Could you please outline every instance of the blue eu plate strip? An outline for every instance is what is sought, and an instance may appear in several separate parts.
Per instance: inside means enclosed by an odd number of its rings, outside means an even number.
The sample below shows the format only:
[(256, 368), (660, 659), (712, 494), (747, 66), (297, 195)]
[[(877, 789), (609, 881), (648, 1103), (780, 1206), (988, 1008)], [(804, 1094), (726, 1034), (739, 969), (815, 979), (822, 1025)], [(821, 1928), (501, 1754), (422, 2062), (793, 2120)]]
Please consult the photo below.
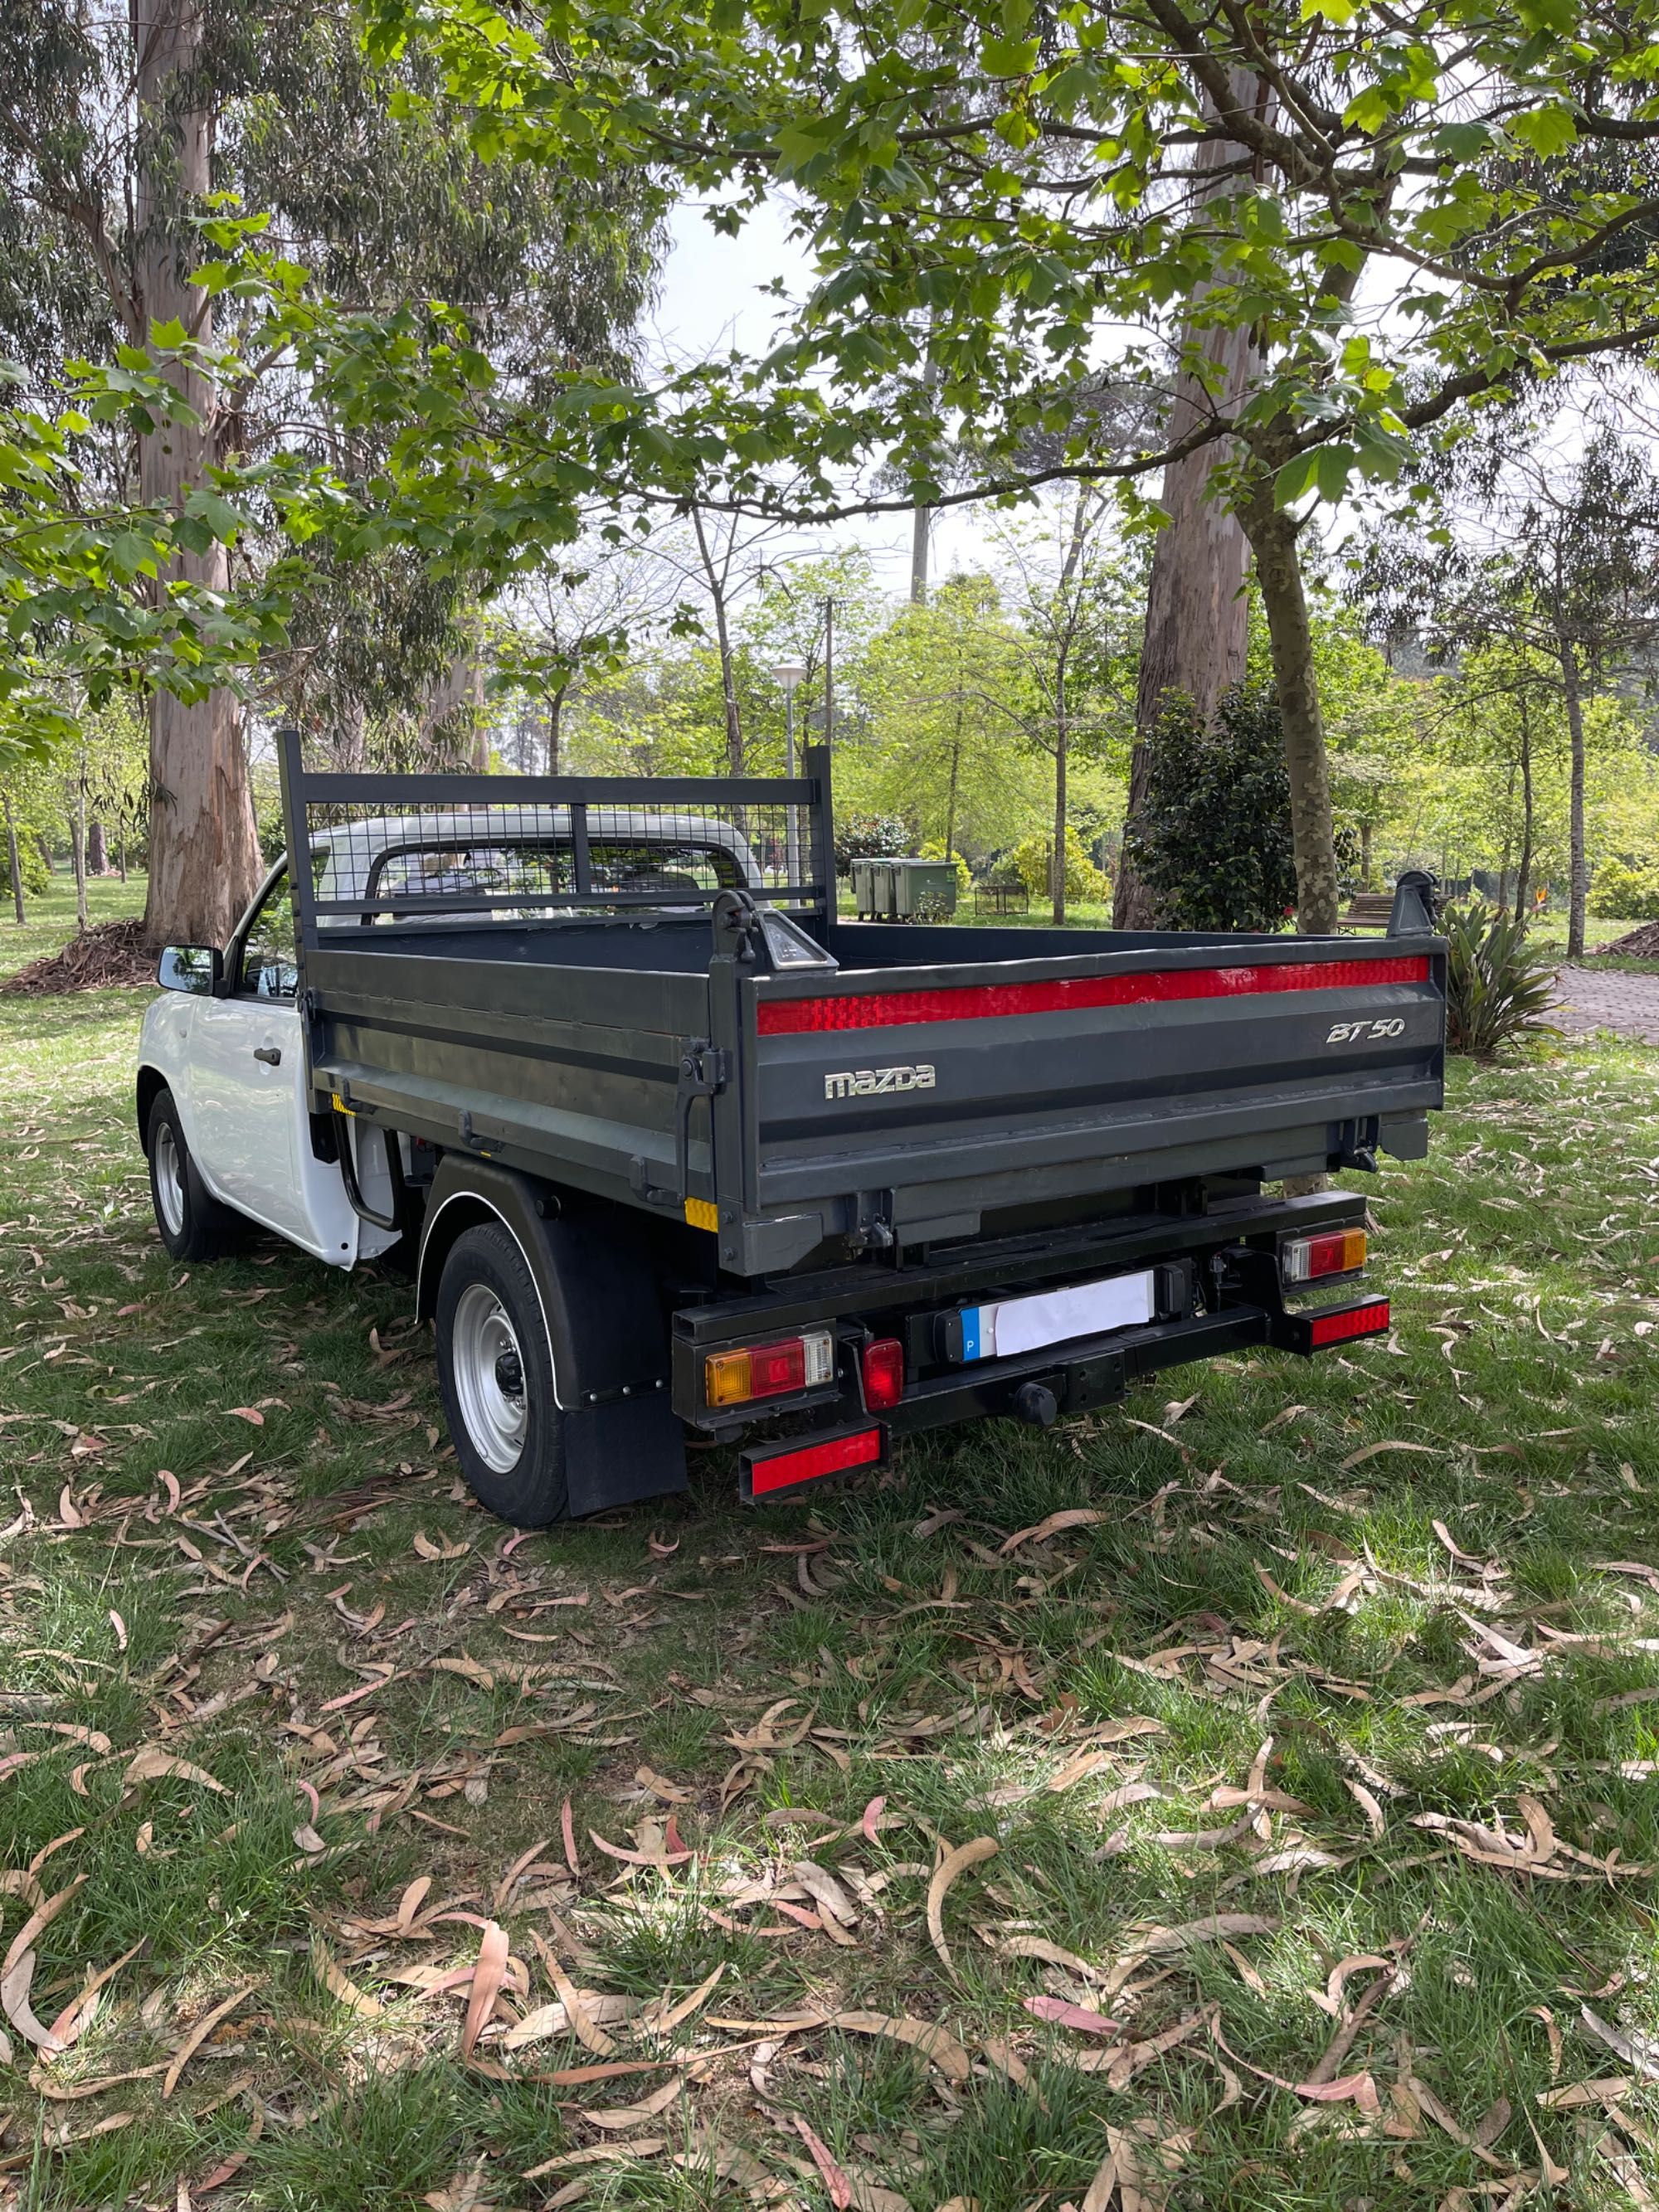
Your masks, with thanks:
[(964, 1361), (976, 1360), (981, 1357), (981, 1308), (963, 1309), (960, 1315), (963, 1334), (963, 1358)]

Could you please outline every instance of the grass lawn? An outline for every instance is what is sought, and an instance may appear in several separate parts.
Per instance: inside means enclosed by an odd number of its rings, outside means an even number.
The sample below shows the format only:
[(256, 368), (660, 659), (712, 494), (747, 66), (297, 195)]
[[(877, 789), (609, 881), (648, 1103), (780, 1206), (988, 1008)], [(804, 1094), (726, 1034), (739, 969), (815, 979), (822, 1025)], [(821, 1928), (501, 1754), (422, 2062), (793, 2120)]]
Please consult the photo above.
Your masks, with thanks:
[[(1266, 1355), (1173, 1374), (1125, 1408), (1040, 1434), (1001, 1425), (903, 1447), (890, 1474), (790, 1510), (740, 1513), (726, 1455), (700, 1452), (688, 1498), (521, 1539), (469, 1505), (441, 1432), (429, 1355), (394, 1275), (342, 1279), (274, 1242), (211, 1268), (174, 1268), (155, 1241), (129, 1095), (140, 994), (0, 1004), (0, 2203), (21, 2207), (520, 2208), (860, 2207), (861, 2212), (1099, 2212), (1139, 2204), (1286, 2212), (1650, 2203), (1659, 2161), (1659, 1058), (1592, 1041), (1456, 1075), (1429, 1162), (1387, 1167), (1375, 1188), (1376, 1275), (1396, 1298), (1393, 1338), (1314, 1364)], [(6, 959), (62, 936), (64, 900), (28, 945), (0, 922)], [(44, 2062), (29, 2040), (57, 2025), (70, 2045)]]

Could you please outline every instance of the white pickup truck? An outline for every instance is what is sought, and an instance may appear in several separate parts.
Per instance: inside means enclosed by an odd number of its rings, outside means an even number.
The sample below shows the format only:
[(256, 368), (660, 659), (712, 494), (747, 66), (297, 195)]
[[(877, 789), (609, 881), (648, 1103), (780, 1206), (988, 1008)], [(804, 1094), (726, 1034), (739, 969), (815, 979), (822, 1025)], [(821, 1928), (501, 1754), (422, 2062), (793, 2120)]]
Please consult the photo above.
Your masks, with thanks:
[(986, 1416), (1039, 1424), (1121, 1401), (1139, 1376), (1255, 1345), (1308, 1355), (1387, 1330), (1389, 1302), (1365, 1287), (1364, 1198), (1351, 1190), (1283, 1199), (1263, 1183), (1322, 1169), (1374, 1172), (1379, 1150), (1419, 1157), (1443, 1088), (1444, 949), (1419, 885), (1403, 881), (1382, 940), (865, 924), (836, 915), (829, 760), (814, 750), (799, 778), (641, 779), (317, 774), (289, 732), (280, 742), (288, 844), (308, 866), (274, 867), (228, 946), (169, 948), (143, 1028), (135, 1098), (161, 1239), (175, 1259), (204, 1259), (244, 1218), (343, 1268), (402, 1247), (415, 1265), (416, 1313), (434, 1322), (438, 1386), (462, 1471), (492, 1510), (530, 1526), (684, 1487), (686, 1429), (737, 1445), (740, 1493), (765, 1498), (885, 1461), (896, 1436)]

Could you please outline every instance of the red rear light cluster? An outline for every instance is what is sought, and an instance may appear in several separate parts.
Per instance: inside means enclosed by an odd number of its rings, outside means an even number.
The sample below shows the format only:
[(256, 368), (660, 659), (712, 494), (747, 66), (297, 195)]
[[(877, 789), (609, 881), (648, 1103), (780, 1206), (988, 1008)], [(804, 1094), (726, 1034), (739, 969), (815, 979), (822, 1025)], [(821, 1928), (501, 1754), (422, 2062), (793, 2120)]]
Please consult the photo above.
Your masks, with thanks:
[(1297, 1285), (1330, 1276), (1355, 1272), (1365, 1267), (1369, 1243), (1364, 1229), (1350, 1228), (1285, 1240), (1279, 1249), (1281, 1278), (1287, 1285)]
[(765, 1455), (748, 1455), (744, 1462), (750, 1496), (757, 1497), (793, 1487), (817, 1478), (880, 1464), (883, 1455), (883, 1433), (879, 1427), (873, 1427)]
[(1385, 1297), (1337, 1311), (1306, 1316), (1310, 1349), (1319, 1349), (1335, 1343), (1386, 1333), (1390, 1326), (1390, 1304)]
[(898, 1340), (876, 1340), (865, 1346), (861, 1360), (866, 1403), (870, 1411), (887, 1410), (897, 1405), (903, 1395), (905, 1369), (903, 1346)]
[(725, 1407), (799, 1392), (829, 1383), (835, 1372), (833, 1331), (825, 1327), (762, 1345), (734, 1347), (708, 1355), (704, 1361), (704, 1401), (709, 1407)]

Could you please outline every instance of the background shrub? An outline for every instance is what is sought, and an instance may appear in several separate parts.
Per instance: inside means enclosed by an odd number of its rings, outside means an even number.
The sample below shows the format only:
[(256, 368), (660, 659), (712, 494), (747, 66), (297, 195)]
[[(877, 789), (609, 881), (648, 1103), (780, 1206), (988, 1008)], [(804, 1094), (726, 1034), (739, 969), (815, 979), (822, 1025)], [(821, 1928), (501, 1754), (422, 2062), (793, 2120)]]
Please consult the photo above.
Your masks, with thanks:
[(1212, 725), (1201, 725), (1189, 700), (1173, 699), (1152, 741), (1146, 813), (1127, 840), (1136, 865), (1151, 890), (1159, 927), (1229, 932), (1278, 930), (1297, 902), (1288, 781), (1279, 712), (1269, 687), (1237, 686), (1223, 695)]

